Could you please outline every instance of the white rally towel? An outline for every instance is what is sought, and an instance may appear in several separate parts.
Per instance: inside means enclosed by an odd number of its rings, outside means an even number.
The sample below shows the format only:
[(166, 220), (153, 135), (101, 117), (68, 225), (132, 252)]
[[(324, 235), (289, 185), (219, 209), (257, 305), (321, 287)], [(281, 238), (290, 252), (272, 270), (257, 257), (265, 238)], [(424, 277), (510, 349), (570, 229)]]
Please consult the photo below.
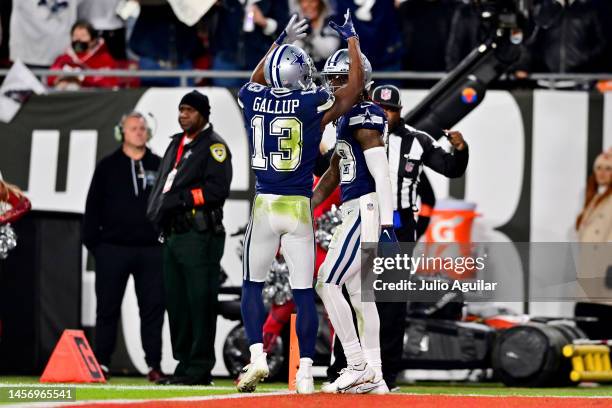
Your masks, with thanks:
[(192, 26), (198, 22), (209, 10), (216, 2), (218, 0), (168, 0), (176, 16), (180, 21), (189, 26)]
[(8, 123), (12, 120), (22, 106), (33, 93), (40, 94), (46, 93), (46, 88), (26, 66), (18, 59), (12, 66), (0, 88), (0, 121)]

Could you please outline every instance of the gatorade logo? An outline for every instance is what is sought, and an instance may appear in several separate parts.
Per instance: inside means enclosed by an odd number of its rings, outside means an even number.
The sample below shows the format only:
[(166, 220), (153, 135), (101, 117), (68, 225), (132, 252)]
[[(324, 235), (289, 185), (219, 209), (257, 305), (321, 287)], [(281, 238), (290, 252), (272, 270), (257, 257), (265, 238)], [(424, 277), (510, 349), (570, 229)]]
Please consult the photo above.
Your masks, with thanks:
[(457, 216), (449, 219), (436, 220), (434, 219), (432, 223), (431, 232), (434, 242), (452, 242), (456, 241), (455, 228), (463, 222), (463, 217)]

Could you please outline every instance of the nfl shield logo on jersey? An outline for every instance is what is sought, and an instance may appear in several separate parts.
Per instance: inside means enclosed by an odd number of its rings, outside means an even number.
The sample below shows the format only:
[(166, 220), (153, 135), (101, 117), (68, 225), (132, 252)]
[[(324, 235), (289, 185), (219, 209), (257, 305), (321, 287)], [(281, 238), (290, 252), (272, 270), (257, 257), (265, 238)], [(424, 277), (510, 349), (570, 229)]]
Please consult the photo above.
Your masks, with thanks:
[(405, 171), (408, 173), (412, 172), (414, 168), (414, 163), (410, 161), (407, 161), (405, 167)]
[(381, 92), (381, 99), (387, 101), (391, 99), (392, 93), (391, 89), (382, 89)]

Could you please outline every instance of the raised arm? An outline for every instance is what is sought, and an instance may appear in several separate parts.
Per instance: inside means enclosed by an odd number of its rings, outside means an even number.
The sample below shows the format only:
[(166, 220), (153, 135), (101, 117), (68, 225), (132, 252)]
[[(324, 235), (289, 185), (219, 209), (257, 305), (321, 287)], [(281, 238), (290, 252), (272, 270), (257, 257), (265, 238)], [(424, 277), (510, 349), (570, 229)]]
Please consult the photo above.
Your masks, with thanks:
[(348, 43), (348, 47), (350, 62), (348, 78), (348, 82), (334, 93), (335, 101), (331, 108), (327, 110), (322, 119), (321, 126), (323, 130), (327, 124), (332, 122), (349, 111), (358, 100), (364, 88), (364, 72), (358, 36), (354, 28), (351, 18), (349, 9), (346, 11), (344, 24), (340, 26), (333, 22), (329, 23), (331, 27), (339, 33)]
[(317, 184), (313, 193), (312, 202), (312, 208), (315, 208), (331, 195), (331, 194), (338, 185), (340, 181), (339, 163), (340, 157), (334, 152), (330, 161), (330, 165)]
[(447, 131), (448, 139), (451, 144), (454, 148), (454, 152), (452, 154), (445, 151), (432, 137), (425, 133), (417, 133), (417, 137), (421, 143), (424, 149), (423, 160), (424, 164), (437, 172), (449, 178), (456, 178), (460, 177), (464, 174), (468, 164), (469, 156), (468, 146), (460, 132), (456, 131)]
[(281, 45), (285, 42), (292, 43), (297, 40), (306, 37), (306, 31), (308, 28), (308, 24), (306, 19), (301, 20), (296, 22), (297, 18), (297, 14), (294, 14), (283, 31), (269, 49), (266, 54), (260, 61), (252, 73), (250, 81), (253, 82), (258, 83), (265, 86), (266, 84), (264, 70), (265, 61), (272, 51)]

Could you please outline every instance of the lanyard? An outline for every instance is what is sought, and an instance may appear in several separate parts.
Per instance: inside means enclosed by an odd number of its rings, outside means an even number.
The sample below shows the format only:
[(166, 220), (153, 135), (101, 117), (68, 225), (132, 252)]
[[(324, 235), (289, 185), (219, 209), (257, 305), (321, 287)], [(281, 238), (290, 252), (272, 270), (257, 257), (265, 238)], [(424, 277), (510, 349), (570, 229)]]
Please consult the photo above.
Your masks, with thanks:
[(174, 167), (174, 169), (176, 169), (182, 157), (184, 149), (185, 135), (183, 135), (180, 142), (177, 152)]

